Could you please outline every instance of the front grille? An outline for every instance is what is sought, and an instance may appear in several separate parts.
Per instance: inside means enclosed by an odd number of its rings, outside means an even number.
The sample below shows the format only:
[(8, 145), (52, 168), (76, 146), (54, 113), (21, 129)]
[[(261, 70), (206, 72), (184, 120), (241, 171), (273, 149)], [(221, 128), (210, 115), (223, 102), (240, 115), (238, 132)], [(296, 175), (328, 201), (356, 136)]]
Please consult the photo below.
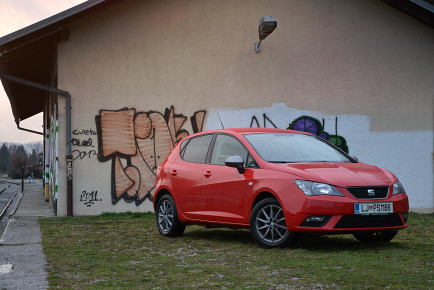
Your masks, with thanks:
[(347, 191), (351, 193), (355, 198), (360, 199), (375, 199), (386, 198), (389, 190), (389, 187), (380, 187), (376, 186), (378, 187), (346, 187)]
[(399, 215), (395, 213), (396, 214), (380, 215), (347, 215), (342, 217), (336, 225), (335, 228), (362, 228), (379, 227), (383, 227), (402, 226), (403, 224)]

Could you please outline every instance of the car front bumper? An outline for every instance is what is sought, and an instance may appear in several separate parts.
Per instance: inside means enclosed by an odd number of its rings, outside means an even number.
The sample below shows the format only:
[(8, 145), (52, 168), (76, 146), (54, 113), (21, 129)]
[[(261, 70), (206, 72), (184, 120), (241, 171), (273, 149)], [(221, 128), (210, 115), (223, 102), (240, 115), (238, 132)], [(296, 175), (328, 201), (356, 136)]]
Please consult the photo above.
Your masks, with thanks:
[[(375, 231), (398, 230), (408, 227), (407, 219), (409, 207), (408, 206), (408, 197), (404, 194), (399, 194), (380, 200), (362, 200), (348, 197), (330, 196), (321, 196), (307, 197), (298, 208), (285, 209), (285, 215), (288, 230), (292, 232), (299, 232), (325, 234), (351, 233), (365, 231)], [(393, 213), (383, 214), (369, 214), (365, 215), (359, 214), (355, 214), (355, 203), (366, 203), (393, 202)]]

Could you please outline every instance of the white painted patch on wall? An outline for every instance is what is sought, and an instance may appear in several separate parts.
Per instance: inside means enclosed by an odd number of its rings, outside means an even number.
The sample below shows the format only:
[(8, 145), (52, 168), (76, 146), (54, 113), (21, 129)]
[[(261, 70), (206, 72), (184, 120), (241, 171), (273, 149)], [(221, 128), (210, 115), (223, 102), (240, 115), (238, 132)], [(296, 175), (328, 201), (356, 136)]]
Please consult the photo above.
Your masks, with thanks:
[[(328, 115), (312, 111), (291, 109), (284, 104), (274, 104), (270, 107), (234, 110), (210, 108), (205, 130), (221, 129), (221, 124), (217, 115), (217, 111), (225, 128), (244, 127), (257, 127), (258, 123), (260, 127), (274, 127), (273, 123), (277, 128), (288, 128), (292, 121), (302, 116), (310, 116), (324, 123), (324, 131), (344, 137), (349, 148), (349, 153), (357, 157), (361, 162), (378, 166), (388, 170), (395, 174), (403, 184), (409, 197), (410, 208), (427, 212), (433, 212), (434, 206), (433, 142), (434, 138), (432, 131), (410, 131), (370, 132), (370, 117), (362, 115)], [(257, 122), (252, 122), (252, 117), (256, 117)]]

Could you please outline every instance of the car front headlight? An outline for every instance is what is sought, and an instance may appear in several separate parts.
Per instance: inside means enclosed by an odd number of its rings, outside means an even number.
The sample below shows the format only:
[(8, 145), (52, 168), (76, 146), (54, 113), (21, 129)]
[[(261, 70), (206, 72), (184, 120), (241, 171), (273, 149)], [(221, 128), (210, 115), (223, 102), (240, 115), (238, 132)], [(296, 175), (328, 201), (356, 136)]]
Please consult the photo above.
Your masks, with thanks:
[(301, 189), (305, 195), (309, 196), (326, 195), (339, 196), (345, 196), (333, 186), (327, 184), (321, 183), (302, 180), (295, 180), (296, 185)]
[(399, 180), (394, 184), (393, 185), (393, 191), (392, 195), (395, 195), (401, 193), (406, 193), (405, 189), (404, 188), (400, 182)]

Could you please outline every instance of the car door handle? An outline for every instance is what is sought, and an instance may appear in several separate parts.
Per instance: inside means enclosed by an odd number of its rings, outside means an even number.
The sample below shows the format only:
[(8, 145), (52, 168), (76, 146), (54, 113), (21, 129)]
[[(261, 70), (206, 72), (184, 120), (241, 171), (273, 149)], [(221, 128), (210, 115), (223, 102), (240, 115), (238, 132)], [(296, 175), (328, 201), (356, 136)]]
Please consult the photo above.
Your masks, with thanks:
[(171, 175), (176, 176), (177, 175), (177, 171), (175, 170), (174, 170), (170, 171), (170, 173)]
[(213, 174), (209, 171), (206, 171), (204, 174), (205, 177), (209, 177)]

